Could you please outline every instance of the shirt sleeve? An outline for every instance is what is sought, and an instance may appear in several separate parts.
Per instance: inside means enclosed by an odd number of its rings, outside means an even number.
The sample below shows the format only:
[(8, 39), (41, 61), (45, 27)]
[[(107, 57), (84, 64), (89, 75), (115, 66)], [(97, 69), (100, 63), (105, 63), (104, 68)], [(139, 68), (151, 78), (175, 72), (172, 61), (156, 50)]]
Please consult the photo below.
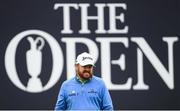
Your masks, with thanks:
[(112, 102), (111, 97), (107, 88), (105, 85), (106, 84), (103, 84), (102, 91), (101, 90), (102, 98), (101, 110), (113, 110), (113, 106)]
[(55, 107), (55, 111), (62, 110), (66, 110), (67, 106), (66, 108), (65, 94), (65, 90), (64, 87), (65, 87), (63, 83), (62, 85), (59, 92), (57, 100)]

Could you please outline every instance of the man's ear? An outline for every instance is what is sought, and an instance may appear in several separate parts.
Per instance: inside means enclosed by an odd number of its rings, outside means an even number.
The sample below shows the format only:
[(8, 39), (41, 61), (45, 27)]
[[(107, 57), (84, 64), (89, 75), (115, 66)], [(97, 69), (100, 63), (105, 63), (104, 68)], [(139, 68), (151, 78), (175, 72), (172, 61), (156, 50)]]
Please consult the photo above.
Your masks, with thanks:
[(75, 64), (75, 70), (79, 69), (78, 68), (78, 64)]

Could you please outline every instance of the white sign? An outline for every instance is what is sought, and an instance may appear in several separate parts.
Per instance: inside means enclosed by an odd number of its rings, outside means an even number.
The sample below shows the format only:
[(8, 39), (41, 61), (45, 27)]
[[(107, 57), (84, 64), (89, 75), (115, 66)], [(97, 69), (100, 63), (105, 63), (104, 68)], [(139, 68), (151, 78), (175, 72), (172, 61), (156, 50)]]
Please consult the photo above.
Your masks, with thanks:
[[(41, 92), (47, 90), (53, 86), (59, 79), (61, 75), (63, 67), (63, 62), (64, 64), (62, 51), (60, 47), (60, 46), (56, 40), (49, 34), (43, 31), (37, 30), (29, 30), (20, 33), (13, 38), (10, 42), (6, 50), (5, 57), (5, 67), (9, 78), (13, 83), (16, 86), (22, 90), (29, 92)], [(21, 76), (21, 74), (18, 75), (17, 72), (15, 62), (16, 56), (15, 58), (16, 52), (16, 50), (19, 43), (23, 38), (26, 38), (27, 36), (27, 39), (30, 43), (31, 44), (31, 48), (26, 54), (27, 66), (28, 72), (31, 77), (29, 81), (28, 82), (28, 86), (26, 87), (22, 84), (18, 76)], [(42, 59), (41, 50), (43, 47), (44, 43), (45, 39), (49, 45), (51, 49), (53, 61), (52, 68), (52, 72), (49, 80), (47, 84), (43, 87), (40, 80), (37, 76), (40, 74), (41, 70)], [(29, 36), (32, 35), (36, 35), (39, 37), (35, 40), (32, 40), (34, 39)], [(41, 42), (41, 46), (37, 47), (37, 42), (39, 41)]]

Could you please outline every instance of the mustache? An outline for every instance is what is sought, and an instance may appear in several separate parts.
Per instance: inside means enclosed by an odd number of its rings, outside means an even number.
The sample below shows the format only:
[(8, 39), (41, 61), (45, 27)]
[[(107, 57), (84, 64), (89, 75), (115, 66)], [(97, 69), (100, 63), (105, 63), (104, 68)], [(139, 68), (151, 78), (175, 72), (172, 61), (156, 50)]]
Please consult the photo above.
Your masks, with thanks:
[(87, 73), (91, 74), (90, 71), (83, 71), (83, 73)]

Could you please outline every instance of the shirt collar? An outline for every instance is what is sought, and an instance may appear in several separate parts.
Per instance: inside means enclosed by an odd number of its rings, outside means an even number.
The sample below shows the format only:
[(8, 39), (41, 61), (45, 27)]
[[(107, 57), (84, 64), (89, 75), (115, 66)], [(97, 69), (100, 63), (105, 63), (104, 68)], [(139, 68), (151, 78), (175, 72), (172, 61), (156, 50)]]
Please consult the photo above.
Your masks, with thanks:
[(79, 75), (77, 73), (76, 75), (76, 80), (82, 84), (85, 84), (86, 83), (92, 79), (92, 77), (87, 80), (84, 80), (80, 79)]

